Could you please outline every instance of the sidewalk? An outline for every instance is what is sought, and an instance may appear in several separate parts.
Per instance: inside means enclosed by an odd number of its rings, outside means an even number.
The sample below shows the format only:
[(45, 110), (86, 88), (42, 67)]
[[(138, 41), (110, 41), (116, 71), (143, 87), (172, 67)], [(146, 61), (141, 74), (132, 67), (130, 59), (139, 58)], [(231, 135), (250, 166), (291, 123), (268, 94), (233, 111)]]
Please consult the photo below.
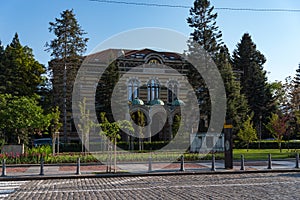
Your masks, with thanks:
[[(290, 171), (300, 171), (300, 169), (295, 169), (296, 162), (292, 160), (274, 160), (272, 163), (272, 169), (268, 169), (268, 161), (249, 161), (245, 162), (245, 170), (241, 170), (240, 162), (234, 162), (234, 168), (229, 170), (224, 169), (224, 165), (223, 161), (215, 161), (215, 171), (212, 170), (212, 165), (211, 161), (203, 162), (188, 162), (184, 163), (183, 168), (184, 171), (181, 171), (181, 163), (173, 163), (153, 162), (149, 167), (149, 163), (127, 163), (117, 164), (117, 173), (113, 176), (128, 174), (128, 175), (139, 174), (144, 174), (151, 175), (185, 173), (246, 173), (255, 172)], [(80, 169), (80, 175), (77, 174), (77, 164), (44, 165), (43, 170), (44, 175), (41, 175), (41, 165), (7, 165), (6, 170), (6, 176), (1, 176), (0, 181), (11, 179), (32, 179), (55, 178), (66, 178), (102, 176), (108, 176), (113, 175), (106, 173), (107, 166), (95, 163), (91, 164), (81, 164)], [(0, 176), (2, 173), (2, 168), (0, 168)]]

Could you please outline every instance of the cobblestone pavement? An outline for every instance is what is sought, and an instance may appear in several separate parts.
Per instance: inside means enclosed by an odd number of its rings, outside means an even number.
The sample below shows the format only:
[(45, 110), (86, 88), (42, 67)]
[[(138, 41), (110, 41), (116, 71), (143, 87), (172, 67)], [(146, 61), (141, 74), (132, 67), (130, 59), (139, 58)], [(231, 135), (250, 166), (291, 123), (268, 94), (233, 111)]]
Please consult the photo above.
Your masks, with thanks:
[(99, 178), (71, 179), (45, 180), (34, 180), (22, 185), (13, 193), (6, 198), (15, 200), (26, 199), (81, 199), (160, 199), (240, 199), (286, 199), (290, 200), (295, 199), (300, 199), (300, 174), (298, 173), (261, 173), (229, 174), (199, 175), (183, 175), (151, 176), (121, 177)]
[(6, 198), (17, 189), (24, 184), (25, 184), (30, 181), (7, 181), (5, 182), (0, 182), (0, 200), (2, 200)]

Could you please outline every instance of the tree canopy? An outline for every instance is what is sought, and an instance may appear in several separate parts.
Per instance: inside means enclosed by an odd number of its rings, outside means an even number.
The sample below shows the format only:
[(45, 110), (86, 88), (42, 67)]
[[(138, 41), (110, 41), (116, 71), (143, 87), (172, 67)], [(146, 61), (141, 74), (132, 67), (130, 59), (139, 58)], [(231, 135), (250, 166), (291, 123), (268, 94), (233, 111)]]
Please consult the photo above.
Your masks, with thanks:
[(10, 94), (0, 94), (0, 130), (4, 135), (6, 142), (15, 144), (19, 144), (24, 143), (28, 145), (29, 135), (38, 134), (42, 134), (43, 131), (47, 130), (50, 125), (53, 118), (53, 113), (49, 114), (45, 114), (43, 109), (38, 104), (38, 99), (36, 96), (32, 97), (21, 97), (13, 96)]
[(0, 93), (5, 94), (10, 94), (20, 96), (31, 96), (38, 92), (40, 86), (45, 83), (46, 78), (42, 75), (45, 73), (45, 67), (36, 60), (35, 59), (33, 54), (32, 49), (27, 46), (22, 46), (19, 40), (18, 34), (16, 33), (12, 41), (5, 49), (0, 44)]
[(218, 30), (218, 26), (216, 24), (217, 13), (213, 13), (214, 7), (210, 5), (210, 1), (208, 0), (196, 0), (194, 1), (194, 5), (190, 10), (190, 17), (187, 18), (187, 22), (192, 29), (193, 27), (193, 31), (191, 34), (192, 39), (196, 42), (208, 52), (212, 57), (219, 49), (221, 44), (222, 44), (221, 40), (222, 34), (220, 30)]
[(258, 126), (261, 119), (265, 123), (267, 123), (271, 113), (275, 111), (276, 105), (275, 105), (270, 85), (267, 81), (266, 71), (264, 70), (263, 66), (266, 61), (265, 56), (257, 49), (249, 33), (245, 33), (233, 54), (233, 68), (240, 73), (241, 91), (246, 97), (248, 102), (249, 108), (249, 115), (252, 111), (254, 114), (253, 118), (254, 126)]
[(230, 55), (226, 46), (222, 46), (216, 57), (215, 62), (219, 70), (223, 80), (225, 88), (226, 93), (227, 107), (226, 117), (227, 119), (231, 119), (233, 124), (233, 134), (237, 134), (238, 130), (242, 127), (243, 122), (245, 121), (247, 117), (248, 107), (247, 101), (245, 95), (240, 92), (241, 88), (240, 83), (237, 79), (236, 75), (233, 72), (230, 61), (231, 61)]
[(89, 39), (82, 36), (86, 34), (82, 29), (77, 20), (73, 11), (73, 9), (69, 10), (67, 9), (61, 13), (61, 18), (55, 18), (55, 22), (50, 22), (49, 31), (54, 33), (56, 37), (50, 43), (46, 43), (46, 47), (47, 47), (46, 51), (51, 52), (51, 56), (55, 58), (62, 59), (69, 57), (76, 57), (82, 55), (86, 50), (86, 46)]

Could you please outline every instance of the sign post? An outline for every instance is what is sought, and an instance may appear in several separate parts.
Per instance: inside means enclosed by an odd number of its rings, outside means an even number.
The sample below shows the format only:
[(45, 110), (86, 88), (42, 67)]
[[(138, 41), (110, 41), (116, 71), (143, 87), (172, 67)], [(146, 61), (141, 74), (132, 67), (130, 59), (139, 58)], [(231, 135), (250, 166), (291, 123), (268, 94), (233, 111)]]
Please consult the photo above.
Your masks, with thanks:
[(225, 162), (225, 169), (233, 169), (233, 147), (232, 132), (232, 128), (233, 128), (232, 124), (230, 120), (227, 120), (225, 124), (224, 125), (224, 143), (225, 150), (224, 148)]

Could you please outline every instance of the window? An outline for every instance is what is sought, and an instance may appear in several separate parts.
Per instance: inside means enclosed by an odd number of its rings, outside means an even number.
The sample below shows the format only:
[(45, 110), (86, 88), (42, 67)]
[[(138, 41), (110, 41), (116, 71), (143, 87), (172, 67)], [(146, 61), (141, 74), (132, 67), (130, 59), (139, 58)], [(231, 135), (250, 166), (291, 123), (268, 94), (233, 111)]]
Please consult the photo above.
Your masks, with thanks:
[(177, 99), (178, 95), (178, 83), (175, 81), (170, 81), (168, 85), (168, 103), (171, 103)]
[(159, 91), (160, 89), (158, 80), (155, 80), (153, 79), (149, 81), (147, 87), (148, 98), (148, 102), (155, 99), (159, 99)]
[(139, 81), (136, 79), (131, 79), (128, 83), (128, 99), (129, 101), (133, 101), (134, 99), (139, 97)]
[(151, 64), (160, 64), (160, 61), (156, 59), (151, 59), (151, 61), (150, 59), (148, 63)]

